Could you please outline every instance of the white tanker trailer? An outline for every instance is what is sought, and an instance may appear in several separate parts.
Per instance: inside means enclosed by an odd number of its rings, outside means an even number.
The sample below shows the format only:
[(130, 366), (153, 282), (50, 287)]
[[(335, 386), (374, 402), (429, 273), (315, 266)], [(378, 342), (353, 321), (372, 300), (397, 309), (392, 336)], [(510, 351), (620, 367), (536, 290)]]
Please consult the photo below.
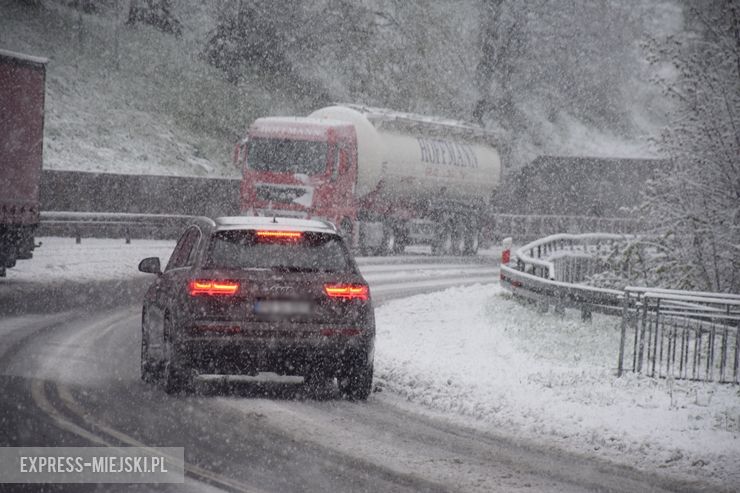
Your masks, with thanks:
[(408, 244), (430, 243), (434, 252), (444, 254), (473, 254), (477, 251), (480, 232), (480, 219), (501, 179), (501, 163), (491, 135), (481, 128), (459, 122), (355, 105), (338, 105), (319, 109), (307, 117), (280, 117), (260, 118), (252, 124), (236, 155), (245, 172), (242, 190), (242, 211), (267, 215), (320, 218), (332, 221), (348, 236), (352, 245), (368, 252), (385, 253), (399, 252)]

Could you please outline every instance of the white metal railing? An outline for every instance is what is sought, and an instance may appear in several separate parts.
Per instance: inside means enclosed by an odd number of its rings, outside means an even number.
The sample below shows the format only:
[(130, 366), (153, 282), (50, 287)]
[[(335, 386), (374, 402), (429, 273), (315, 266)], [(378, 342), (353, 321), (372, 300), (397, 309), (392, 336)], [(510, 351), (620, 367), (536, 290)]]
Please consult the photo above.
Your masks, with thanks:
[(571, 257), (592, 259), (597, 254), (601, 252), (606, 243), (635, 238), (635, 236), (609, 233), (591, 233), (587, 234), (555, 234), (531, 242), (517, 249), (515, 253), (515, 260), (522, 271), (537, 273), (542, 277), (553, 280), (562, 280), (570, 282), (569, 272), (556, 270), (556, 262), (560, 259)]
[[(592, 312), (623, 316), (617, 372), (620, 376), (629, 366), (624, 362), (632, 359), (631, 370), (652, 376), (735, 383), (740, 383), (740, 294), (677, 290), (632, 286), (619, 290), (593, 287), (582, 283), (588, 275), (608, 270), (610, 265), (602, 259), (612, 252), (616, 242), (636, 238), (635, 236), (606, 233), (579, 234), (557, 234), (536, 240), (517, 249), (509, 262), (511, 239), (505, 240), (500, 271), (501, 284), (517, 296), (536, 301), (544, 312), (551, 303), (558, 310), (568, 307), (581, 309), (583, 319), (590, 319)], [(626, 345), (629, 335), (633, 335), (632, 344)]]
[[(624, 291), (622, 321), (617, 375), (629, 369), (634, 372), (643, 373), (653, 377), (677, 378), (740, 384), (740, 295), (734, 294), (647, 288), (643, 287), (627, 287)], [(633, 342), (627, 345), (630, 336)], [(633, 364), (628, 368), (630, 359)]]

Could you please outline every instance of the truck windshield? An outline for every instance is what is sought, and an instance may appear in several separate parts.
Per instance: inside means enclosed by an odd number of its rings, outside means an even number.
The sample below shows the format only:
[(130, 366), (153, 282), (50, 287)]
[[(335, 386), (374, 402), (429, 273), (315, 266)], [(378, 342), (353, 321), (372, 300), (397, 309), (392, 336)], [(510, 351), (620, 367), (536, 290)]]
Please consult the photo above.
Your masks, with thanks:
[(287, 173), (300, 173), (308, 175), (322, 174), (327, 169), (327, 152), (328, 146), (326, 142), (301, 140), (254, 138), (249, 141), (247, 160), (249, 168), (254, 170)]
[(204, 269), (270, 269), (283, 272), (348, 272), (353, 270), (346, 247), (337, 235), (311, 232), (303, 232), (297, 240), (269, 239), (262, 239), (252, 230), (231, 230), (215, 232), (212, 237), (205, 262)]

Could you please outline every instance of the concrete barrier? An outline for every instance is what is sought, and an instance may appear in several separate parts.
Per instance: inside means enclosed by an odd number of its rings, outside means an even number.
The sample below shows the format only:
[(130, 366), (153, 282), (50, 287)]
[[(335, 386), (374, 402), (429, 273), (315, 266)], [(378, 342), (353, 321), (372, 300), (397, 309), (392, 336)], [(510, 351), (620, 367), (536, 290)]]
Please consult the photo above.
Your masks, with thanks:
[(240, 180), (236, 179), (117, 174), (51, 170), (43, 170), (39, 191), (42, 211), (107, 212), (160, 214), (201, 215), (212, 217), (237, 214), (239, 210), (239, 200)]

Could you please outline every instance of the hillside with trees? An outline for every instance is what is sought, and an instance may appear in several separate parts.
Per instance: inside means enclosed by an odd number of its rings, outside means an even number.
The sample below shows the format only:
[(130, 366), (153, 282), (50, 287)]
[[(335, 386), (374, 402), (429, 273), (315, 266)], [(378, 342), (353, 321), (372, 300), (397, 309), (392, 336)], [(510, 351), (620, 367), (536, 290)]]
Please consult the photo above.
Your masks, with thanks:
[(650, 82), (651, 70), (639, 41), (675, 31), (681, 24), (681, 9), (671, 1), (550, 1), (524, 2), (505, 0), (437, 1), (361, 0), (194, 2), (162, 0), (3, 0), (0, 39), (3, 48), (50, 57), (47, 162), (55, 168), (116, 169), (115, 159), (124, 170), (173, 174), (237, 175), (230, 163), (231, 148), (254, 118), (265, 115), (304, 114), (333, 101), (346, 101), (478, 122), (502, 135), (510, 168), (519, 167), (542, 154), (642, 157), (656, 154), (648, 139), (657, 135), (670, 104)]
[(44, 165), (49, 168), (149, 174), (239, 176), (230, 161), (232, 148), (255, 118), (266, 115), (304, 115), (333, 101), (352, 102), (475, 122), (498, 134), (506, 171), (519, 169), (543, 155), (624, 158), (659, 158), (670, 162), (669, 172), (659, 172), (640, 211), (654, 228), (650, 247), (658, 253), (641, 259), (638, 282), (684, 288), (740, 291), (740, 5), (737, 0), (706, 1), (694, 0), (591, 0), (518, 2), (513, 0), (434, 1), (358, 0), (197, 2), (161, 0), (0, 0), (0, 48), (49, 57)]

